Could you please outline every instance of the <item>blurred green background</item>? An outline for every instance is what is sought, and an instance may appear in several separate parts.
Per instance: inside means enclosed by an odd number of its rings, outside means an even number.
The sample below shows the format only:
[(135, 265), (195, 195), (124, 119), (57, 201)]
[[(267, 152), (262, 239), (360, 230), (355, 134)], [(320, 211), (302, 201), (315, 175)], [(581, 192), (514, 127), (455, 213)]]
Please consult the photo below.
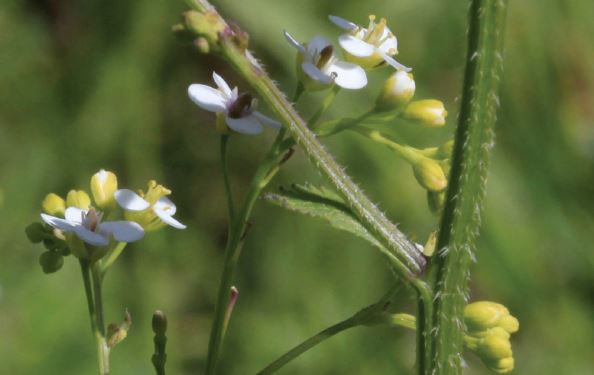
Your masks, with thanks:
[[(129, 247), (105, 280), (106, 320), (119, 320), (127, 307), (135, 320), (130, 336), (111, 355), (113, 374), (150, 374), (152, 348), (150, 318), (155, 308), (165, 310), (170, 320), (168, 374), (200, 374), (204, 361), (214, 300), (221, 269), (226, 220), (213, 115), (195, 107), (186, 97), (186, 87), (193, 82), (210, 83), (213, 69), (242, 88), (246, 86), (219, 58), (201, 55), (174, 39), (169, 30), (185, 7), (181, 1), (57, 0), (2, 0), (0, 10), (0, 374), (92, 374), (97, 370), (78, 264), (70, 256), (59, 273), (44, 276), (36, 262), (43, 246), (29, 244), (22, 229), (39, 218), (40, 202), (48, 191), (64, 195), (70, 188), (88, 188), (89, 177), (101, 167), (117, 172), (122, 187), (143, 188), (151, 177), (172, 188), (180, 219), (190, 227), (185, 232), (167, 228)], [(513, 339), (517, 374), (592, 374), (594, 346), (594, 89), (594, 6), (591, 1), (511, 0), (509, 12), (501, 105), (477, 262), (473, 269), (472, 298), (503, 302), (521, 321), (521, 330)], [(392, 277), (382, 258), (362, 241), (262, 202), (256, 209), (235, 282), (240, 292), (221, 364), (221, 374), (252, 374), (296, 343), (381, 297)], [(311, 0), (223, 0), (214, 2), (224, 14), (238, 21), (251, 35), (251, 47), (283, 88), (291, 93), (294, 86), (294, 50), (283, 40), (283, 28), (302, 41), (318, 33), (333, 39), (340, 33), (325, 17), (330, 13), (364, 23), (369, 13), (384, 15), (399, 38), (400, 61), (414, 68), (418, 98), (440, 97), (451, 113), (446, 129), (420, 133), (413, 144), (424, 145), (447, 139), (454, 129), (463, 70), (467, 2), (416, 0), (321, 1)], [(422, 241), (437, 223), (426, 207), (424, 191), (416, 184), (409, 167), (389, 151), (348, 133), (326, 140), (329, 148), (376, 202), (408, 233)], [(398, 330), (359, 327), (330, 340), (287, 366), (281, 374), (359, 374), (410, 373), (414, 360), (414, 334)], [(274, 134), (271, 130), (261, 137), (232, 137), (230, 156), (232, 183), (238, 196), (244, 192), (251, 174)], [(390, 73), (388, 69), (372, 72), (366, 92), (342, 92), (329, 115), (339, 116), (359, 113), (371, 105), (383, 79)], [(299, 152), (271, 185), (271, 189), (294, 182), (324, 182)], [(468, 374), (489, 373), (473, 355), (467, 352)], [(401, 293), (401, 311), (414, 312), (414, 303), (408, 293)], [(324, 96), (314, 94), (300, 105), (305, 112)]]

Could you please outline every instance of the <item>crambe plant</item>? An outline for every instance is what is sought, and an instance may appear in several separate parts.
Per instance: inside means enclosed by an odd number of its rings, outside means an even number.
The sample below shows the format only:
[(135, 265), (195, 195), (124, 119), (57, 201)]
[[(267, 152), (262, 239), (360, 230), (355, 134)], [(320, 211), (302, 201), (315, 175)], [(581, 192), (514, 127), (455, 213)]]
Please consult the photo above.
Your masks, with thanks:
[[(303, 44), (284, 31), (288, 45), (278, 47), (296, 51), (295, 90), (290, 102), (249, 50), (249, 35), (237, 25), (228, 23), (207, 0), (187, 0), (191, 9), (183, 14), (181, 22), (173, 27), (174, 32), (202, 52), (215, 54), (231, 65), (253, 92), (240, 93), (213, 71), (216, 88), (197, 82), (188, 86), (189, 99), (201, 109), (216, 113), (214, 124), (220, 139), (221, 170), (227, 203), (228, 229), (223, 265), (206, 356), (205, 375), (215, 374), (239, 296), (234, 277), (254, 207), (259, 198), (271, 204), (318, 219), (368, 242), (386, 261), (394, 277), (393, 285), (378, 301), (301, 342), (265, 366), (258, 374), (271, 374), (330, 337), (354, 327), (378, 325), (416, 330), (416, 374), (460, 374), (464, 363), (462, 357), (465, 348), (480, 358), (487, 368), (497, 373), (508, 373), (515, 368), (510, 336), (519, 330), (519, 322), (504, 305), (489, 301), (470, 302), (468, 294), (469, 272), (478, 233), (497, 104), (497, 87), (501, 72), (502, 37), (507, 2), (498, 0), (470, 0), (468, 46), (463, 92), (455, 135), (448, 141), (425, 148), (404, 141), (399, 133), (401, 123), (412, 124), (416, 130), (444, 129), (449, 113), (441, 99), (414, 98), (418, 84), (410, 69), (395, 60), (399, 45), (385, 18), (370, 17), (367, 29), (335, 15), (328, 18), (347, 32), (337, 37), (343, 53), (337, 54), (328, 38), (318, 35)], [(173, 217), (177, 206), (167, 197), (172, 191), (150, 180), (146, 193), (118, 188), (115, 174), (101, 170), (91, 180), (94, 204), (86, 192), (72, 190), (65, 199), (50, 193), (42, 203), (44, 224), (34, 223), (26, 231), (32, 242), (43, 242), (48, 250), (39, 260), (46, 274), (61, 269), (63, 256), (73, 253), (80, 262), (98, 356), (100, 375), (109, 374), (109, 351), (127, 336), (132, 321), (127, 312), (122, 323), (104, 327), (100, 282), (126, 245), (147, 233), (168, 226), (182, 230), (186, 226)], [(439, 226), (420, 246), (373, 203), (323, 145), (324, 139), (345, 132), (360, 135), (363, 141), (386, 147), (411, 166), (412, 177), (427, 194), (427, 208), (439, 218)], [(240, 201), (236, 200), (227, 161), (229, 138), (262, 133), (266, 125), (277, 133)], [(267, 187), (298, 147), (327, 180), (329, 186), (316, 186), (300, 181), (279, 191), (266, 191)], [(327, 113), (342, 88), (377, 97), (369, 109), (354, 117), (328, 118)], [(165, 374), (167, 317), (158, 310), (152, 318), (155, 350), (152, 361), (157, 374)], [(404, 286), (418, 302), (415, 314), (394, 311), (404, 309), (393, 297)], [(313, 108), (295, 109), (301, 98), (315, 91), (325, 91), (325, 97)], [(368, 74), (376, 74), (385, 81), (379, 93), (367, 86)], [(256, 111), (257, 96), (273, 114), (274, 120)], [(101, 222), (102, 217), (118, 213), (126, 220)]]

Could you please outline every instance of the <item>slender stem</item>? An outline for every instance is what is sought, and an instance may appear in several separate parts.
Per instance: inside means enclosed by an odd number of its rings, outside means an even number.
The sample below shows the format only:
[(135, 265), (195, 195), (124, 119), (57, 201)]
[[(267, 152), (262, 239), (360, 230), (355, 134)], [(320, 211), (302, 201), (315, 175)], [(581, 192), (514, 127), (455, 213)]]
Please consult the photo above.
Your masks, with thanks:
[(439, 252), (429, 277), (435, 289), (436, 300), (434, 306), (432, 327), (424, 327), (430, 334), (432, 355), (425, 367), (425, 374), (460, 374), (462, 370), (461, 352), (463, 348), (463, 310), (468, 298), (469, 271), (479, 230), (482, 199), (485, 191), (489, 153), (494, 141), (493, 131), (498, 103), (497, 92), (502, 66), (503, 37), (507, 0), (470, 0), (468, 44), (465, 75), (459, 120), (456, 135), (446, 203), (443, 212), (437, 246)]
[(97, 305), (97, 300), (101, 303), (101, 297), (96, 298), (97, 293), (101, 295), (101, 288), (95, 287), (94, 283), (91, 279), (91, 274), (95, 275), (95, 272), (91, 271), (91, 266), (87, 260), (81, 259), (80, 262), (84, 287), (91, 324), (91, 328), (95, 341), (97, 353), (99, 375), (109, 375), (109, 349), (107, 346), (104, 333), (104, 329), (102, 329), (102, 314), (101, 305)]
[(311, 118), (308, 122), (309, 129), (315, 130), (318, 122), (322, 116), (329, 108), (340, 91), (340, 86), (334, 85), (324, 99), (321, 106)]
[(409, 146), (402, 145), (384, 136), (380, 131), (364, 128), (354, 128), (352, 130), (361, 135), (362, 135), (375, 142), (386, 146), (394, 151), (407, 161), (412, 164), (419, 161), (420, 159), (425, 157), (416, 148)]
[(119, 242), (114, 249), (113, 249), (100, 261), (101, 275), (102, 279), (107, 271), (117, 259), (125, 248), (127, 244), (126, 242)]
[(225, 253), (224, 267), (220, 282), (212, 327), (210, 336), (206, 367), (206, 375), (215, 374), (217, 362), (224, 336), (225, 326), (225, 315), (228, 306), (233, 277), (241, 250), (248, 221), (255, 203), (261, 193), (278, 169), (280, 146), (286, 133), (285, 129), (281, 129), (269, 151), (255, 173), (242, 206), (235, 220), (231, 223)]
[(268, 375), (274, 373), (285, 365), (310, 349), (339, 333), (351, 328), (363, 325), (373, 325), (378, 323), (388, 305), (390, 300), (400, 288), (400, 284), (395, 284), (379, 301), (360, 310), (352, 316), (323, 330), (299, 344), (257, 373), (259, 375)]
[(233, 222), (235, 214), (234, 201), (229, 178), (228, 167), (227, 148), (229, 137), (228, 135), (221, 135), (220, 148), (221, 166), (224, 182), (225, 192), (227, 201), (229, 222)]

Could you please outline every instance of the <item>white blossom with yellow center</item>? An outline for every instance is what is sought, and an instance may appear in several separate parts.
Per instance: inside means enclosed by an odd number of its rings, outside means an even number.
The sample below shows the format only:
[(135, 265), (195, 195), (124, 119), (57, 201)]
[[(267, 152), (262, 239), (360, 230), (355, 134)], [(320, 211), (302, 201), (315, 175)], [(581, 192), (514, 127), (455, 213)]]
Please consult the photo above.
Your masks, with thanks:
[(412, 69), (405, 66), (400, 63), (393, 58), (398, 52), (398, 45), (396, 36), (390, 30), (387, 26), (385, 18), (381, 18), (377, 24), (375, 21), (376, 17), (373, 15), (368, 16), (370, 21), (367, 28), (362, 27), (352, 22), (336, 16), (330, 15), (329, 19), (335, 24), (349, 32), (340, 36), (338, 40), (340, 45), (346, 53), (345, 58), (349, 61), (356, 63), (364, 68), (369, 69), (380, 66), (385, 62), (398, 70), (411, 71)]

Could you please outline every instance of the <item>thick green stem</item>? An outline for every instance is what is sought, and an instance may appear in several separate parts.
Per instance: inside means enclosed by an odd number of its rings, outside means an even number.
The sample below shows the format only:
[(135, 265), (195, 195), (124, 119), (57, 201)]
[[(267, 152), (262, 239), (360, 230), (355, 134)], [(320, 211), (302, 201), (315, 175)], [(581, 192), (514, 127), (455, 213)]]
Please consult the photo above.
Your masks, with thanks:
[[(99, 271), (92, 270), (88, 261), (81, 259), (80, 262), (84, 287), (91, 324), (91, 328), (95, 341), (97, 354), (99, 375), (109, 375), (109, 349), (107, 345), (104, 332), (102, 306), (101, 291), (101, 283), (97, 288), (95, 280), (95, 274), (99, 275)], [(91, 278), (91, 273), (93, 276), (93, 281)]]
[[(195, 10), (207, 13), (207, 17), (186, 18), (190, 29), (197, 30), (199, 34), (208, 39), (213, 49), (221, 53), (271, 108), (284, 125), (289, 135), (299, 144), (313, 164), (328, 178), (366, 228), (388, 249), (395, 255), (397, 261), (394, 265), (399, 276), (405, 280), (415, 279), (424, 269), (426, 260), (413, 244), (370, 200), (337, 163), (324, 147), (274, 83), (245, 47), (247, 40), (239, 30), (228, 25), (206, 0), (195, 0), (190, 3)], [(215, 29), (221, 32), (214, 33)]]
[(475, 243), (479, 230), (482, 199), (485, 191), (489, 153), (494, 141), (493, 131), (498, 103), (497, 92), (502, 66), (502, 56), (506, 0), (470, 0), (470, 6), (467, 57), (461, 108), (456, 136), (446, 203), (442, 217), (435, 259), (435, 268), (431, 270), (430, 276), (435, 292), (436, 298), (431, 326), (424, 328), (431, 331), (429, 343), (432, 353), (430, 361), (425, 367), (425, 374), (461, 374), (464, 326), (462, 316), (468, 297), (469, 269), (472, 262)]
[[(398, 284), (393, 287), (377, 302), (362, 309), (352, 316), (323, 330), (299, 344), (257, 373), (259, 375), (268, 375), (274, 373), (288, 363), (315, 346), (339, 333), (351, 328), (363, 325), (372, 325), (384, 323), (383, 315), (391, 299), (399, 289)], [(403, 322), (403, 326), (410, 327), (409, 321)], [(391, 323), (398, 324), (398, 318)]]
[(280, 147), (286, 131), (281, 129), (268, 153), (256, 171), (243, 204), (236, 218), (230, 225), (225, 254), (224, 266), (219, 287), (213, 322), (210, 337), (206, 368), (206, 375), (215, 373), (218, 358), (224, 336), (225, 326), (225, 315), (229, 302), (233, 276), (235, 271), (243, 243), (243, 239), (247, 228), (249, 217), (257, 199), (270, 180), (278, 170), (279, 158), (281, 151)]

